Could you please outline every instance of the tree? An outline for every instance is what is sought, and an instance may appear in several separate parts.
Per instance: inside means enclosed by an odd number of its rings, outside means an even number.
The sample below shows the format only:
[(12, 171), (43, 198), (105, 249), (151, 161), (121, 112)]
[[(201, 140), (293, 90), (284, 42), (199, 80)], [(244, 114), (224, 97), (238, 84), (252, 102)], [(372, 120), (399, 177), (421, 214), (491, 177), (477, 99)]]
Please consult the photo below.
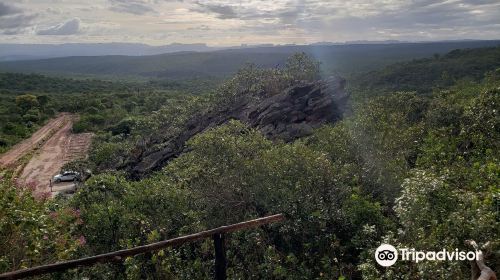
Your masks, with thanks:
[(44, 199), (35, 199), (29, 186), (19, 185), (14, 185), (10, 178), (2, 178), (0, 184), (0, 273), (62, 260), (73, 257), (78, 248), (84, 245), (85, 237), (76, 234), (74, 230), (77, 224), (82, 223), (78, 212), (73, 209), (52, 205)]
[[(432, 172), (421, 170), (414, 170), (411, 176), (406, 179), (402, 185), (402, 194), (396, 201), (395, 212), (401, 224), (397, 235), (390, 233), (384, 238), (386, 242), (398, 248), (413, 248), (426, 251), (438, 251), (443, 249), (452, 250), (458, 248), (463, 251), (469, 251), (464, 242), (471, 237), (481, 243), (498, 239), (498, 224), (495, 213), (491, 211), (491, 207), (487, 201), (491, 199), (491, 194), (462, 190), (449, 184), (445, 176), (438, 176)], [(393, 279), (395, 275), (405, 275), (410, 279), (416, 278), (433, 279), (466, 279), (470, 274), (470, 267), (468, 262), (421, 262), (410, 266), (406, 263), (399, 263), (385, 270), (379, 270), (370, 255), (366, 262), (361, 266), (365, 279)]]
[(23, 116), (23, 120), (26, 122), (36, 123), (37, 122), (40, 120), (40, 111), (37, 109), (29, 109)]
[(127, 136), (128, 135), (131, 133), (132, 129), (136, 123), (136, 120), (132, 118), (127, 118), (122, 120), (117, 124), (108, 128), (108, 129), (112, 134), (113, 135), (118, 135), (122, 134)]
[(33, 108), (38, 106), (39, 105), (36, 95), (26, 94), (24, 95), (20, 95), (16, 97), (15, 101), (17, 106), (24, 112), (25, 112)]
[[(348, 184), (350, 180), (339, 166), (333, 165), (324, 152), (314, 150), (301, 143), (282, 144), (269, 141), (259, 132), (237, 121), (232, 121), (225, 125), (207, 130), (188, 142), (189, 151), (173, 161), (163, 170), (161, 180), (181, 189), (188, 189), (192, 194), (193, 207), (209, 228), (274, 213), (284, 213), (288, 218), (278, 229), (259, 233), (258, 245), (250, 245), (247, 240), (256, 238), (251, 233), (244, 234), (232, 245), (239, 249), (231, 262), (235, 267), (231, 277), (240, 279), (253, 278), (262, 279), (271, 275), (276, 279), (301, 279), (295, 277), (300, 275), (312, 279), (322, 276), (327, 279), (336, 279), (343, 275), (351, 275), (355, 273), (346, 260), (357, 259), (360, 253), (359, 246), (368, 246), (380, 238), (387, 223), (380, 206)], [(259, 262), (260, 269), (245, 269)]]
[(285, 72), (294, 80), (312, 81), (316, 80), (320, 78), (320, 62), (313, 59), (303, 52), (299, 53), (296, 53), (287, 59), (285, 66)]
[(41, 96), (37, 96), (37, 100), (40, 106), (43, 108), (49, 103), (50, 99), (50, 97), (46, 95), (39, 95)]

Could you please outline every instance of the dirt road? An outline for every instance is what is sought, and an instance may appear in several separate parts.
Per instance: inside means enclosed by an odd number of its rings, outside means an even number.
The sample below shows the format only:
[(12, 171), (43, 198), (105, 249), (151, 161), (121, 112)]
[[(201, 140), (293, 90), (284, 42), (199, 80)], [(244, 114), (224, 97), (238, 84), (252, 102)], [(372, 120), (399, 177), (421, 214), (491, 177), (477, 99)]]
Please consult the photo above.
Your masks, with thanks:
[(29, 138), (24, 140), (18, 144), (14, 146), (8, 151), (0, 156), (0, 166), (7, 167), (13, 167), (17, 161), (35, 149), (45, 141), (49, 137), (56, 131), (60, 129), (64, 125), (71, 121), (71, 115), (63, 113), (56, 118), (51, 120), (45, 125), (37, 131)]
[[(15, 167), (16, 161), (32, 151), (36, 151), (33, 156), (24, 167), (19, 177), (19, 180), (34, 187), (36, 194), (50, 192), (50, 179), (59, 172), (63, 165), (68, 162), (86, 156), (93, 136), (91, 133), (73, 134), (71, 130), (73, 123), (76, 118), (74, 115), (64, 114), (51, 121), (34, 134), (31, 138), (24, 141), (5, 154), (0, 159), (0, 164), (4, 166)], [(44, 141), (44, 137), (51, 137)]]
[(50, 179), (59, 172), (65, 163), (81, 157), (85, 157), (91, 142), (92, 134), (88, 133), (82, 134), (71, 134), (72, 121), (65, 125), (48, 140), (42, 147), (39, 152), (28, 163), (24, 168), (20, 177), (25, 183), (36, 186), (36, 193), (45, 192), (50, 191)]

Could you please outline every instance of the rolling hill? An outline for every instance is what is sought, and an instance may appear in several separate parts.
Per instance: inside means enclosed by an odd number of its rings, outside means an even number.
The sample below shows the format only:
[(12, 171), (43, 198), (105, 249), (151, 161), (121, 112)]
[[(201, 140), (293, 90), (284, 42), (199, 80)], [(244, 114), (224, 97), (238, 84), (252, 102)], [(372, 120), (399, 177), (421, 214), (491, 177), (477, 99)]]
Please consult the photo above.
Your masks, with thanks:
[(451, 86), (460, 80), (479, 81), (484, 78), (486, 72), (500, 70), (500, 47), (493, 47), (491, 48), (463, 49), (454, 50), (444, 55), (435, 55), (429, 58), (415, 59), (386, 66), (382, 69), (358, 76), (355, 80), (355, 84), (361, 88), (371, 91), (411, 91), (428, 92), (435, 88), (445, 88)]
[(322, 62), (323, 71), (330, 73), (337, 72), (344, 75), (377, 69), (395, 62), (432, 56), (434, 54), (443, 54), (456, 49), (499, 46), (500, 41), (456, 41), (450, 42), (380, 44), (322, 45), (266, 47), (224, 50), (211, 52), (187, 52), (142, 56), (88, 56), (55, 58), (38, 60), (0, 62), (0, 71), (7, 72), (41, 73), (54, 75), (87, 76), (95, 76), (113, 78), (170, 79), (219, 78), (231, 75), (246, 62), (251, 62), (264, 67), (273, 67), (281, 65), (290, 54), (296, 52), (306, 52)]

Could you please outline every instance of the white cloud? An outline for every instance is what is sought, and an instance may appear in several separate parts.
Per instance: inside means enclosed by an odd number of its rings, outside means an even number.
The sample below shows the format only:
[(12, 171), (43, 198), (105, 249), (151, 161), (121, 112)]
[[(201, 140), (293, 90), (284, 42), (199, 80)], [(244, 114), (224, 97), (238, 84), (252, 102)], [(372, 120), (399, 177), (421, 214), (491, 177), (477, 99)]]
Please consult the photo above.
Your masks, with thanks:
[[(167, 44), (173, 42), (195, 43), (202, 42), (214, 45), (231, 45), (243, 43), (303, 43), (319, 41), (372, 40), (397, 39), (405, 40), (477, 38), (475, 39), (493, 39), (500, 38), (500, 2), (496, 0), (295, 0), (140, 0), (52, 0), (22, 0), (15, 5), (0, 2), (0, 27), (0, 33), (18, 34), (16, 40), (23, 42), (35, 41), (56, 42), (67, 40), (64, 36), (35, 36), (37, 35), (74, 35), (71, 40), (80, 41), (132, 41), (153, 44)], [(0, 42), (12, 38), (0, 35)], [(84, 33), (79, 18), (85, 23)], [(27, 32), (35, 27), (38, 32)], [(68, 16), (73, 19), (67, 22)]]
[(80, 24), (81, 22), (79, 18), (74, 18), (63, 23), (44, 29), (39, 30), (35, 33), (38, 35), (71, 35), (78, 34), (80, 31)]
[(151, 7), (149, 2), (141, 0), (110, 0), (111, 4), (110, 10), (121, 13), (126, 13), (138, 15), (143, 15), (149, 13), (154, 12), (154, 9)]

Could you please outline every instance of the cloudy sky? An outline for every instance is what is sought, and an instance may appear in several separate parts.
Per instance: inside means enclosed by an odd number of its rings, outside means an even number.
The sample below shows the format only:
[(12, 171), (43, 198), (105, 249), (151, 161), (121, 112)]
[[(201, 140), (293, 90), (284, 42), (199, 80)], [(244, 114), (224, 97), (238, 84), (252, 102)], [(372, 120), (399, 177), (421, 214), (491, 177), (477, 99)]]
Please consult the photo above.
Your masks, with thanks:
[(355, 40), (409, 40), (414, 41), (456, 39), (500, 39), (500, 0), (358, 0), (85, 0), (0, 0), (0, 43), (56, 43), (79, 42), (139, 42), (155, 45), (174, 43), (206, 43), (212, 46), (267, 43), (283, 44), (290, 43), (309, 43), (321, 41), (339, 42)]

